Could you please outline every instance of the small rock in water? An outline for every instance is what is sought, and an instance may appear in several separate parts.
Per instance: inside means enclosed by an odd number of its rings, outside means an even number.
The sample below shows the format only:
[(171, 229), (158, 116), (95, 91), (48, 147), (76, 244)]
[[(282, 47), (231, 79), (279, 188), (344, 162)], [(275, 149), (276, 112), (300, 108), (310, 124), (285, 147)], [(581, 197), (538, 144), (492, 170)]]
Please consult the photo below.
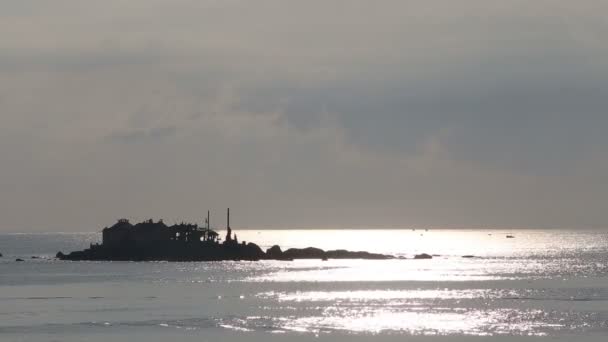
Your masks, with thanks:
[(22, 262), (25, 260), (18, 258), (14, 261), (18, 262)]
[(424, 253), (416, 255), (415, 254), (414, 259), (432, 259), (433, 257), (431, 255)]

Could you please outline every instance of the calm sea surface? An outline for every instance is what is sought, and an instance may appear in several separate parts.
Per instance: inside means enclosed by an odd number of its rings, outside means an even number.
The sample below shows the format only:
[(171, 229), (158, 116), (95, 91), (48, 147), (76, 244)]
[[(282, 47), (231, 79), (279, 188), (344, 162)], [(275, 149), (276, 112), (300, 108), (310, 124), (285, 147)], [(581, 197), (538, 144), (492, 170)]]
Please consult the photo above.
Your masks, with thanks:
[[(71, 262), (54, 260), (55, 253), (82, 249), (102, 238), (97, 233), (0, 234), (0, 317), (0, 341), (248, 341), (291, 340), (363, 341), (368, 339), (426, 341), (523, 340), (608, 341), (608, 233), (599, 231), (535, 230), (498, 231), (492, 230), (282, 230), (250, 231), (236, 231), (240, 240), (256, 242), (264, 248), (277, 243), (283, 248), (312, 246), (328, 249), (364, 250), (409, 257), (422, 252), (437, 255), (431, 260), (318, 260), (188, 263), (148, 262)], [(506, 239), (507, 234), (515, 234), (515, 239)]]

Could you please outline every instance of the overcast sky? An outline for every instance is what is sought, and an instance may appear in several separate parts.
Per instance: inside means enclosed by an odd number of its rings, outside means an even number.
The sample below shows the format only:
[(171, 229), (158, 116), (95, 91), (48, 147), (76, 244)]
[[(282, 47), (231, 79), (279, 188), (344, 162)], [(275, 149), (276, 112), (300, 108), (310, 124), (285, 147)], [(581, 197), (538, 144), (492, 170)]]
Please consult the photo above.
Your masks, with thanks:
[(234, 209), (234, 228), (469, 227), (608, 228), (608, 1), (558, 1), (418, 0), (373, 1), (343, 0), (160, 0), (52, 1), (0, 0), (0, 231), (95, 231), (121, 217), (203, 221), (207, 209), (214, 210), (214, 223), (222, 225), (225, 206)]

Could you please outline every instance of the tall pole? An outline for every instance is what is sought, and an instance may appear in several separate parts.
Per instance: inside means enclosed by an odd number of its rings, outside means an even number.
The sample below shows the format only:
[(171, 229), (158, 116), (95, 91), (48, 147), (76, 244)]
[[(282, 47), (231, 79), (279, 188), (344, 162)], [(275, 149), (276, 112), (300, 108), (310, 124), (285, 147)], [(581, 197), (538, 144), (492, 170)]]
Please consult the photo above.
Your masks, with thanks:
[(226, 236), (225, 243), (229, 243), (232, 242), (231, 230), (230, 225), (230, 211), (228, 207), (227, 214), (227, 232)]

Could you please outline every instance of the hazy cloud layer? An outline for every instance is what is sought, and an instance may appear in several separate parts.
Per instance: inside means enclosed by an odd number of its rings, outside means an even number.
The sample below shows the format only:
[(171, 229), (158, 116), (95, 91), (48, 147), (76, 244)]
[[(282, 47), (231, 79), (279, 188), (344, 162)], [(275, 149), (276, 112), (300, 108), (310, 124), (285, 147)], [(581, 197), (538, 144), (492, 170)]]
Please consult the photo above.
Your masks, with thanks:
[(229, 205), (235, 209), (235, 227), (404, 227), (413, 226), (462, 227), (608, 227), (608, 45), (604, 44), (608, 33), (608, 4), (604, 1), (511, 1), (500, 3), (477, 0), (453, 1), (241, 1), (237, 0), (107, 1), (96, 3), (77, 1), (0, 1), (0, 231), (94, 230), (118, 217), (200, 220), (208, 208), (218, 212)]

